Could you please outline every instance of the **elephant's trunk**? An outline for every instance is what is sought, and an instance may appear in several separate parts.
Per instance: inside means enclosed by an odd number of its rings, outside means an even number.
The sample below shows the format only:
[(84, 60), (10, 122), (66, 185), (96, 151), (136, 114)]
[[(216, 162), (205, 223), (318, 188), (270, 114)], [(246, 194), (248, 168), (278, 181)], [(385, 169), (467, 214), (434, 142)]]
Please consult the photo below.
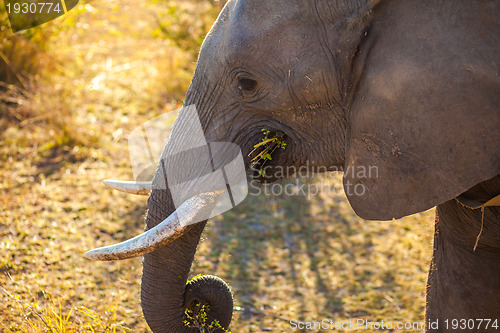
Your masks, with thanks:
[[(212, 277), (202, 277), (186, 286), (186, 282), (201, 234), (206, 224), (206, 220), (199, 223), (188, 226), (182, 236), (169, 243), (165, 246), (151, 253), (144, 256), (141, 299), (143, 311), (147, 322), (154, 333), (163, 332), (167, 333), (174, 332), (197, 332), (201, 330), (186, 326), (185, 320), (187, 319), (185, 312), (187, 307), (191, 306), (193, 302), (197, 304), (209, 304), (208, 312), (209, 318), (206, 324), (210, 324), (210, 320), (217, 319), (223, 327), (228, 327), (232, 316), (232, 297), (229, 289), (222, 280)], [(152, 228), (162, 221), (165, 217), (175, 210), (171, 199), (169, 189), (153, 190), (148, 202), (149, 211), (146, 219), (147, 227)]]
[[(184, 235), (158, 250), (144, 256), (143, 271), (141, 290), (141, 303), (146, 320), (153, 332), (193, 332), (182, 323), (185, 318), (184, 295), (188, 276), (200, 237), (206, 223), (204, 220), (203, 222), (190, 226)], [(150, 204), (147, 220), (148, 228), (152, 228), (161, 221), (154, 212), (160, 203)], [(152, 194), (149, 202), (155, 202)]]

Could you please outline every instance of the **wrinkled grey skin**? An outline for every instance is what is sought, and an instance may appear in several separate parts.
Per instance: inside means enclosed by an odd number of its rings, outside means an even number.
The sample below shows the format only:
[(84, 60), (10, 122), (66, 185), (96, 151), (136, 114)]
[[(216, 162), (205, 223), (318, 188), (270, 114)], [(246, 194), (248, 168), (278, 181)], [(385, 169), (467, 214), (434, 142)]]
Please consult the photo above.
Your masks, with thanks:
[[(500, 317), (500, 267), (488, 263), (499, 262), (500, 238), (491, 235), (500, 222), (500, 211), (496, 208), (489, 208), (484, 240), (475, 253), (471, 249), (480, 226), (478, 212), (457, 212), (453, 198), (482, 182), (482, 186), (468, 193), (471, 199), (484, 200), (500, 192), (498, 180), (487, 181), (500, 173), (500, 134), (499, 25), (500, 5), (498, 1), (425, 1), (259, 0), (231, 0), (226, 6), (203, 44), (198, 65), (184, 104), (196, 106), (208, 141), (226, 141), (239, 144), (245, 157), (259, 139), (261, 128), (284, 132), (289, 146), (275, 156), (269, 165), (319, 167), (378, 166), (380, 176), (374, 179), (345, 173), (344, 184), (363, 184), (368, 190), (364, 196), (347, 195), (357, 215), (369, 219), (396, 219), (440, 204), (438, 227), (449, 232), (437, 237), (429, 288), (428, 319)], [(182, 325), (185, 303), (185, 284), (201, 233), (205, 225), (206, 221), (189, 227), (186, 233), (159, 250), (145, 256), (142, 286), (142, 306), (147, 321), (153, 332), (196, 332)], [(169, 192), (163, 189), (164, 176), (159, 168), (154, 179), (155, 187), (148, 201), (147, 225), (150, 229), (175, 210)], [(213, 291), (197, 298), (216, 308), (217, 302), (227, 302)], [(466, 234), (453, 238), (442, 239), (465, 226), (469, 229)], [(171, 140), (165, 149), (175, 151), (181, 139)], [(216, 313), (215, 317), (226, 323), (231, 314)], [(476, 276), (478, 267), (487, 271), (482, 279)], [(175, 125), (181, 129), (184, 123), (182, 112)], [(462, 293), (465, 283), (476, 292)], [(475, 260), (481, 265), (460, 265)]]

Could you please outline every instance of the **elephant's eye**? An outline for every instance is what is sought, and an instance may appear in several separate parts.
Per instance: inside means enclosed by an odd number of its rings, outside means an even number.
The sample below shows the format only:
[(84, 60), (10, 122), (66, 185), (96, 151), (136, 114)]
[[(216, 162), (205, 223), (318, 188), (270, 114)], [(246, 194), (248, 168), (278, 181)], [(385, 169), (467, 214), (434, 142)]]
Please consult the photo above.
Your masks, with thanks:
[(255, 89), (257, 85), (257, 81), (256, 81), (252, 79), (244, 78), (242, 78), (238, 80), (238, 89), (244, 92), (246, 91), (247, 92), (255, 90)]

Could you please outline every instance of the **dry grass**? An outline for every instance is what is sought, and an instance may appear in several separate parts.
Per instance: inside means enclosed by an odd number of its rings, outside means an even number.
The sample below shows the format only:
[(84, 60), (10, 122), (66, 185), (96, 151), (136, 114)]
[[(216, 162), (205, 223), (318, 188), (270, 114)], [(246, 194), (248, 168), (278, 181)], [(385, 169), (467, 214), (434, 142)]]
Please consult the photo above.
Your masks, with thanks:
[[(8, 96), (15, 99), (7, 111), (14, 116), (2, 124), (0, 138), (0, 280), (0, 332), (148, 332), (139, 304), (141, 259), (118, 262), (91, 262), (83, 257), (85, 250), (130, 238), (142, 231), (146, 198), (129, 196), (105, 188), (100, 181), (106, 178), (130, 179), (132, 175), (128, 158), (126, 137), (136, 126), (166, 110), (172, 110), (180, 105), (194, 68), (195, 46), (205, 25), (199, 24), (188, 41), (171, 40), (159, 30), (155, 19), (165, 8), (164, 3), (139, 3), (129, 0), (84, 4), (52, 25), (63, 26), (47, 46), (48, 52), (58, 53), (49, 76), (40, 75), (29, 91), (11, 85)], [(251, 196), (237, 208), (210, 222), (198, 251), (192, 274), (216, 274), (231, 284), (235, 293), (236, 310), (231, 331), (237, 333), (270, 331), (288, 332), (290, 319), (308, 320), (362, 318), (373, 320), (423, 321), (425, 282), (431, 250), (432, 211), (391, 222), (367, 222), (356, 217), (342, 193), (323, 193), (317, 196)], [(192, 1), (191, 6), (200, 6), (204, 21), (212, 20), (217, 11), (200, 1)], [(184, 4), (182, 22), (189, 22), (196, 10)], [(322, 181), (333, 185), (341, 181), (338, 177)]]
[(23, 331), (62, 333), (87, 332), (107, 332), (111, 333), (122, 332), (128, 331), (117, 322), (116, 306), (112, 305), (102, 314), (97, 313), (93, 310), (83, 306), (77, 308), (66, 300), (55, 300), (49, 295), (43, 295), (46, 300), (45, 304), (41, 307), (35, 299), (28, 303), (20, 299), (19, 295), (15, 296), (3, 288), (0, 287), (5, 294), (18, 305), (19, 309), (23, 313), (24, 323)]
[[(216, 274), (231, 282), (237, 297), (236, 304), (244, 309), (236, 314), (235, 332), (259, 332), (266, 327), (273, 332), (290, 331), (289, 320), (294, 319), (305, 321), (320, 321), (325, 318), (343, 322), (352, 318), (362, 318), (372, 321), (423, 321), (425, 284), (431, 247), (432, 211), (391, 222), (365, 221), (355, 216), (343, 193), (322, 193), (317, 196), (266, 196), (250, 197), (236, 209), (229, 212), (214, 222), (198, 252), (197, 272), (206, 271)], [(333, 174), (316, 180), (312, 184), (329, 184), (333, 187), (341, 181), (340, 177)]]

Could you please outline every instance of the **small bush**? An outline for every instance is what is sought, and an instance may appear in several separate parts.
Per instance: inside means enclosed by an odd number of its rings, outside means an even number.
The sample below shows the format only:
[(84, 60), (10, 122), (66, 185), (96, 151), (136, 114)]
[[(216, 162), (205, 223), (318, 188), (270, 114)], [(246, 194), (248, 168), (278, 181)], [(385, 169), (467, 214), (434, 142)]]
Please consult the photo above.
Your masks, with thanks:
[(49, 25), (45, 25), (45, 29), (36, 28), (13, 34), (10, 29), (7, 15), (4, 6), (0, 6), (0, 81), (9, 84), (13, 84), (28, 89), (29, 85), (33, 78), (38, 76), (43, 69), (48, 67), (52, 62), (52, 56), (48, 50), (48, 46), (54, 29)]

